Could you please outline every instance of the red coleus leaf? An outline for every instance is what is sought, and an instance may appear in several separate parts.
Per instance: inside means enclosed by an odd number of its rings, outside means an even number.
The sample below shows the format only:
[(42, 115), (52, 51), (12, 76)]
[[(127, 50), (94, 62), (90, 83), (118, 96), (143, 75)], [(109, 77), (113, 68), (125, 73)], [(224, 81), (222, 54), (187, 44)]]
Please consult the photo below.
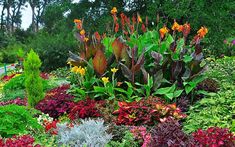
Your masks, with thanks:
[(107, 67), (107, 61), (105, 56), (103, 52), (104, 51), (98, 50), (96, 53), (95, 58), (94, 56), (92, 63), (93, 61), (93, 66), (95, 71), (99, 74), (102, 75), (105, 71)]

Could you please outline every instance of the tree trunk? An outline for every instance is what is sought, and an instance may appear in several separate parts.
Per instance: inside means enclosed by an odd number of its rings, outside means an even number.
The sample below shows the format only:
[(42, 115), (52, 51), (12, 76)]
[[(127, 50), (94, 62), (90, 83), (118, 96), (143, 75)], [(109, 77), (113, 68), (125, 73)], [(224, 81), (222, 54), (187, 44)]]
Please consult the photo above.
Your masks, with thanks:
[(31, 6), (32, 10), (32, 31), (35, 32), (36, 32), (35, 29), (35, 7), (33, 6)]

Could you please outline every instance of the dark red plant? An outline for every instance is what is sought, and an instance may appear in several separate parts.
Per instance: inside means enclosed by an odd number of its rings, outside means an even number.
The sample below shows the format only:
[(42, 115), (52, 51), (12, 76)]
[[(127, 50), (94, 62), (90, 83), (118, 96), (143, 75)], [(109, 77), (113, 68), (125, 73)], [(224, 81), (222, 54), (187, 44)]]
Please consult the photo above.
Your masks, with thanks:
[(67, 94), (66, 92), (69, 87), (69, 85), (63, 85), (63, 86), (50, 90), (46, 95), (46, 97), (36, 105), (36, 109), (40, 110), (41, 111), (46, 114), (49, 114), (49, 116), (54, 118), (57, 119), (57, 118), (65, 113), (69, 113), (71, 106), (74, 105), (74, 101), (73, 103), (74, 96)]
[(0, 79), (3, 81), (8, 81), (13, 78), (16, 74), (12, 74), (10, 75), (6, 75)]
[(35, 141), (33, 137), (29, 135), (25, 135), (21, 136), (13, 136), (12, 138), (0, 139), (0, 146), (3, 147), (42, 147), (39, 144), (35, 145), (34, 146), (34, 141)]
[(145, 125), (143, 124), (149, 125), (153, 125), (163, 121), (168, 117), (171, 116), (175, 118), (176, 119), (180, 119), (186, 117), (186, 115), (182, 113), (180, 109), (175, 106), (177, 105), (173, 104), (164, 104), (160, 99), (154, 98), (150, 98), (147, 100), (142, 100), (138, 102), (133, 102), (129, 103), (123, 102), (119, 102), (119, 109), (113, 112), (113, 114), (118, 115), (116, 123), (119, 125)]
[(192, 137), (193, 136), (189, 136), (182, 131), (182, 128), (178, 122), (172, 118), (170, 117), (166, 119), (166, 121), (159, 124), (151, 130), (152, 141), (150, 146), (153, 147), (159, 146), (160, 147), (199, 147), (198, 145)]
[(50, 74), (42, 72), (41, 74), (40, 72), (40, 77), (46, 80), (49, 79), (50, 75)]
[(26, 106), (27, 104), (27, 99), (25, 98), (26, 99), (17, 98), (16, 99), (7, 101), (5, 102), (0, 102), (0, 106), (3, 106), (11, 104), (23, 105)]
[(210, 147), (234, 147), (235, 145), (235, 137), (230, 131), (229, 133), (229, 129), (225, 128), (213, 127), (211, 127), (206, 130), (202, 130), (200, 129), (196, 132), (192, 134), (195, 140), (199, 142), (201, 147), (205, 147), (203, 146)]
[(43, 124), (45, 128), (45, 130), (46, 132), (51, 134), (52, 135), (57, 135), (58, 133), (56, 124), (59, 122), (55, 120), (51, 122), (46, 121), (45, 120)]
[(82, 119), (90, 117), (99, 117), (102, 115), (99, 112), (99, 111), (96, 106), (97, 104), (101, 105), (105, 102), (103, 101), (98, 101), (90, 99), (85, 99), (87, 100), (78, 101), (80, 102), (75, 103), (71, 110), (69, 114), (69, 118), (72, 120), (79, 119), (77, 118), (82, 118)]

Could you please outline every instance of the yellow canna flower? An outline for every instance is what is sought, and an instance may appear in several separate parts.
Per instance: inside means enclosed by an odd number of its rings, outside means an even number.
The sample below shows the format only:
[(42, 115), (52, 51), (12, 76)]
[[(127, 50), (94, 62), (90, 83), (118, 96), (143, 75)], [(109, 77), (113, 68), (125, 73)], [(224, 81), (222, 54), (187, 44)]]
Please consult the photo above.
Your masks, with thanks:
[(80, 35), (85, 35), (85, 30), (83, 28), (80, 32)]
[(71, 72), (78, 73), (80, 69), (76, 66), (75, 66), (71, 68)]
[(112, 13), (113, 15), (117, 13), (117, 8), (115, 7), (113, 7), (111, 11), (111, 15)]
[(118, 70), (119, 69), (113, 68), (112, 67), (111, 72), (116, 73)]
[(85, 42), (89, 41), (89, 38), (85, 37), (84, 40)]
[(164, 38), (165, 34), (169, 32), (169, 29), (165, 26), (159, 30), (161, 38)]
[(84, 76), (85, 74), (85, 68), (81, 68), (79, 72), (81, 76)]
[(201, 29), (199, 29), (197, 33), (198, 33), (198, 35), (202, 38), (208, 33), (208, 29), (205, 27), (201, 27)]
[(102, 81), (104, 82), (104, 85), (108, 83), (109, 81), (109, 77), (102, 77)]

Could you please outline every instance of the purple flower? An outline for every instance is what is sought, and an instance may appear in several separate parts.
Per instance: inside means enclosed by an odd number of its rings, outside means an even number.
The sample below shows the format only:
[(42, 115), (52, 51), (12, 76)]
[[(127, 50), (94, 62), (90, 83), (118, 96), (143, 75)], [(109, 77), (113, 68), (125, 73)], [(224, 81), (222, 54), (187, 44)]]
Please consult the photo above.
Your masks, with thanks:
[(235, 45), (235, 38), (232, 42), (233, 45)]

